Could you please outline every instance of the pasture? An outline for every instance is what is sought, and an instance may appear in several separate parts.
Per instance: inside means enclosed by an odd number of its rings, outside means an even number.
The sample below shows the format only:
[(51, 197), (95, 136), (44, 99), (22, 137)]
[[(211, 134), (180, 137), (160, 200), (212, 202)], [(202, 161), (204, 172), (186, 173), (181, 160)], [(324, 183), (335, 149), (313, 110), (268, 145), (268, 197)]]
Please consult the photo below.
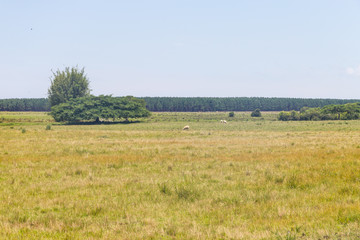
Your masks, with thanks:
[[(155, 113), (149, 118), (133, 124), (67, 125), (55, 123), (46, 113), (20, 113), (0, 112), (0, 239), (326, 239), (360, 239), (360, 121), (281, 122), (276, 120), (277, 113), (264, 113), (262, 118), (251, 118), (249, 113), (236, 113), (233, 119), (223, 112), (205, 113)], [(189, 131), (181, 131), (185, 125), (190, 125)], [(226, 119), (229, 124), (221, 124), (220, 119)]]

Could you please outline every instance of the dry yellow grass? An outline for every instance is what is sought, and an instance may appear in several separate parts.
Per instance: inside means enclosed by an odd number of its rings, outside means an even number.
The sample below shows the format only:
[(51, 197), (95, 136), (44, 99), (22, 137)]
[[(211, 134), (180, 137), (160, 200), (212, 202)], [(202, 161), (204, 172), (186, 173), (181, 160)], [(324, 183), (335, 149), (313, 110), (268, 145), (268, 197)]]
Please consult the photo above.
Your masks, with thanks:
[[(22, 117), (23, 121), (15, 121), (16, 125), (7, 125), (5, 113), (0, 131), (0, 238), (11, 239), (356, 239), (360, 238), (360, 121), (318, 122), (277, 122), (271, 114), (263, 120), (253, 120), (243, 115), (230, 121), (226, 126), (217, 121), (223, 113), (205, 114), (202, 121), (200, 113), (186, 114), (183, 120), (171, 120), (172, 114), (162, 113), (154, 116), (150, 121), (133, 124), (99, 125), (53, 125), (49, 132), (45, 127), (51, 120), (38, 121), (42, 116)], [(190, 131), (182, 131), (182, 126), (190, 124)], [(161, 121), (163, 115), (168, 121)]]

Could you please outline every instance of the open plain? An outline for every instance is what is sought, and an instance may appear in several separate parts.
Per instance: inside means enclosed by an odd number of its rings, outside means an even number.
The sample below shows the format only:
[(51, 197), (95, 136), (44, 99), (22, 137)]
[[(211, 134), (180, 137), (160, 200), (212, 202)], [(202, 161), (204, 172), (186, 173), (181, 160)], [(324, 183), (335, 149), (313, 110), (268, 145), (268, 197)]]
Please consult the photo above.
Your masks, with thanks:
[[(249, 113), (236, 112), (232, 119), (225, 112), (207, 113), (155, 113), (148, 119), (133, 123), (65, 125), (56, 123), (45, 113), (0, 112), (0, 239), (360, 239), (360, 121), (281, 122), (276, 120), (277, 113), (263, 113), (263, 118), (251, 118)], [(185, 125), (190, 125), (189, 131), (181, 131)], [(220, 119), (226, 119), (227, 124), (221, 124)]]

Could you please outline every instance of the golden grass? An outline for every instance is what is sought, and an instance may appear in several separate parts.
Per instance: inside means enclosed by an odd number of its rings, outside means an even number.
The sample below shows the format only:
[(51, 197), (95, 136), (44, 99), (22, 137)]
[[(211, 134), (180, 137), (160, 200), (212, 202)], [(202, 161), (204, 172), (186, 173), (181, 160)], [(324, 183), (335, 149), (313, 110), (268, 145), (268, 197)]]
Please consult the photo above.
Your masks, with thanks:
[[(200, 113), (186, 114), (177, 113), (176, 120), (171, 121), (172, 114), (160, 113), (147, 122), (131, 124), (97, 125), (52, 125), (50, 132), (45, 128), (48, 123), (39, 121), (41, 114), (27, 125), (0, 126), (0, 238), (11, 239), (356, 239), (360, 238), (360, 121), (316, 122), (275, 122), (274, 115), (265, 116), (264, 120), (247, 118), (236, 112), (237, 118), (225, 125), (218, 123), (224, 113), (204, 114), (203, 120)], [(190, 125), (190, 131), (180, 131), (184, 125)], [(163, 115), (169, 120), (160, 121)], [(33, 119), (30, 115), (21, 119)]]

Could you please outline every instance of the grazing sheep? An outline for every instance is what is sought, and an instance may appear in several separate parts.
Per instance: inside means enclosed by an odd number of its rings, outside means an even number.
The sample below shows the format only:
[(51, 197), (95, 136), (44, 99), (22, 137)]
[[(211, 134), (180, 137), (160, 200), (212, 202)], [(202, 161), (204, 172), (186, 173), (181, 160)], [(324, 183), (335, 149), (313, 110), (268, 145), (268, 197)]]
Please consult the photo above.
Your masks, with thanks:
[(227, 121), (225, 120), (222, 121), (224, 122), (222, 123), (227, 124)]
[(226, 120), (222, 120), (219, 122), (226, 124), (227, 124), (227, 121)]
[(190, 127), (187, 125), (185, 126), (184, 126), (183, 130), (189, 130)]

